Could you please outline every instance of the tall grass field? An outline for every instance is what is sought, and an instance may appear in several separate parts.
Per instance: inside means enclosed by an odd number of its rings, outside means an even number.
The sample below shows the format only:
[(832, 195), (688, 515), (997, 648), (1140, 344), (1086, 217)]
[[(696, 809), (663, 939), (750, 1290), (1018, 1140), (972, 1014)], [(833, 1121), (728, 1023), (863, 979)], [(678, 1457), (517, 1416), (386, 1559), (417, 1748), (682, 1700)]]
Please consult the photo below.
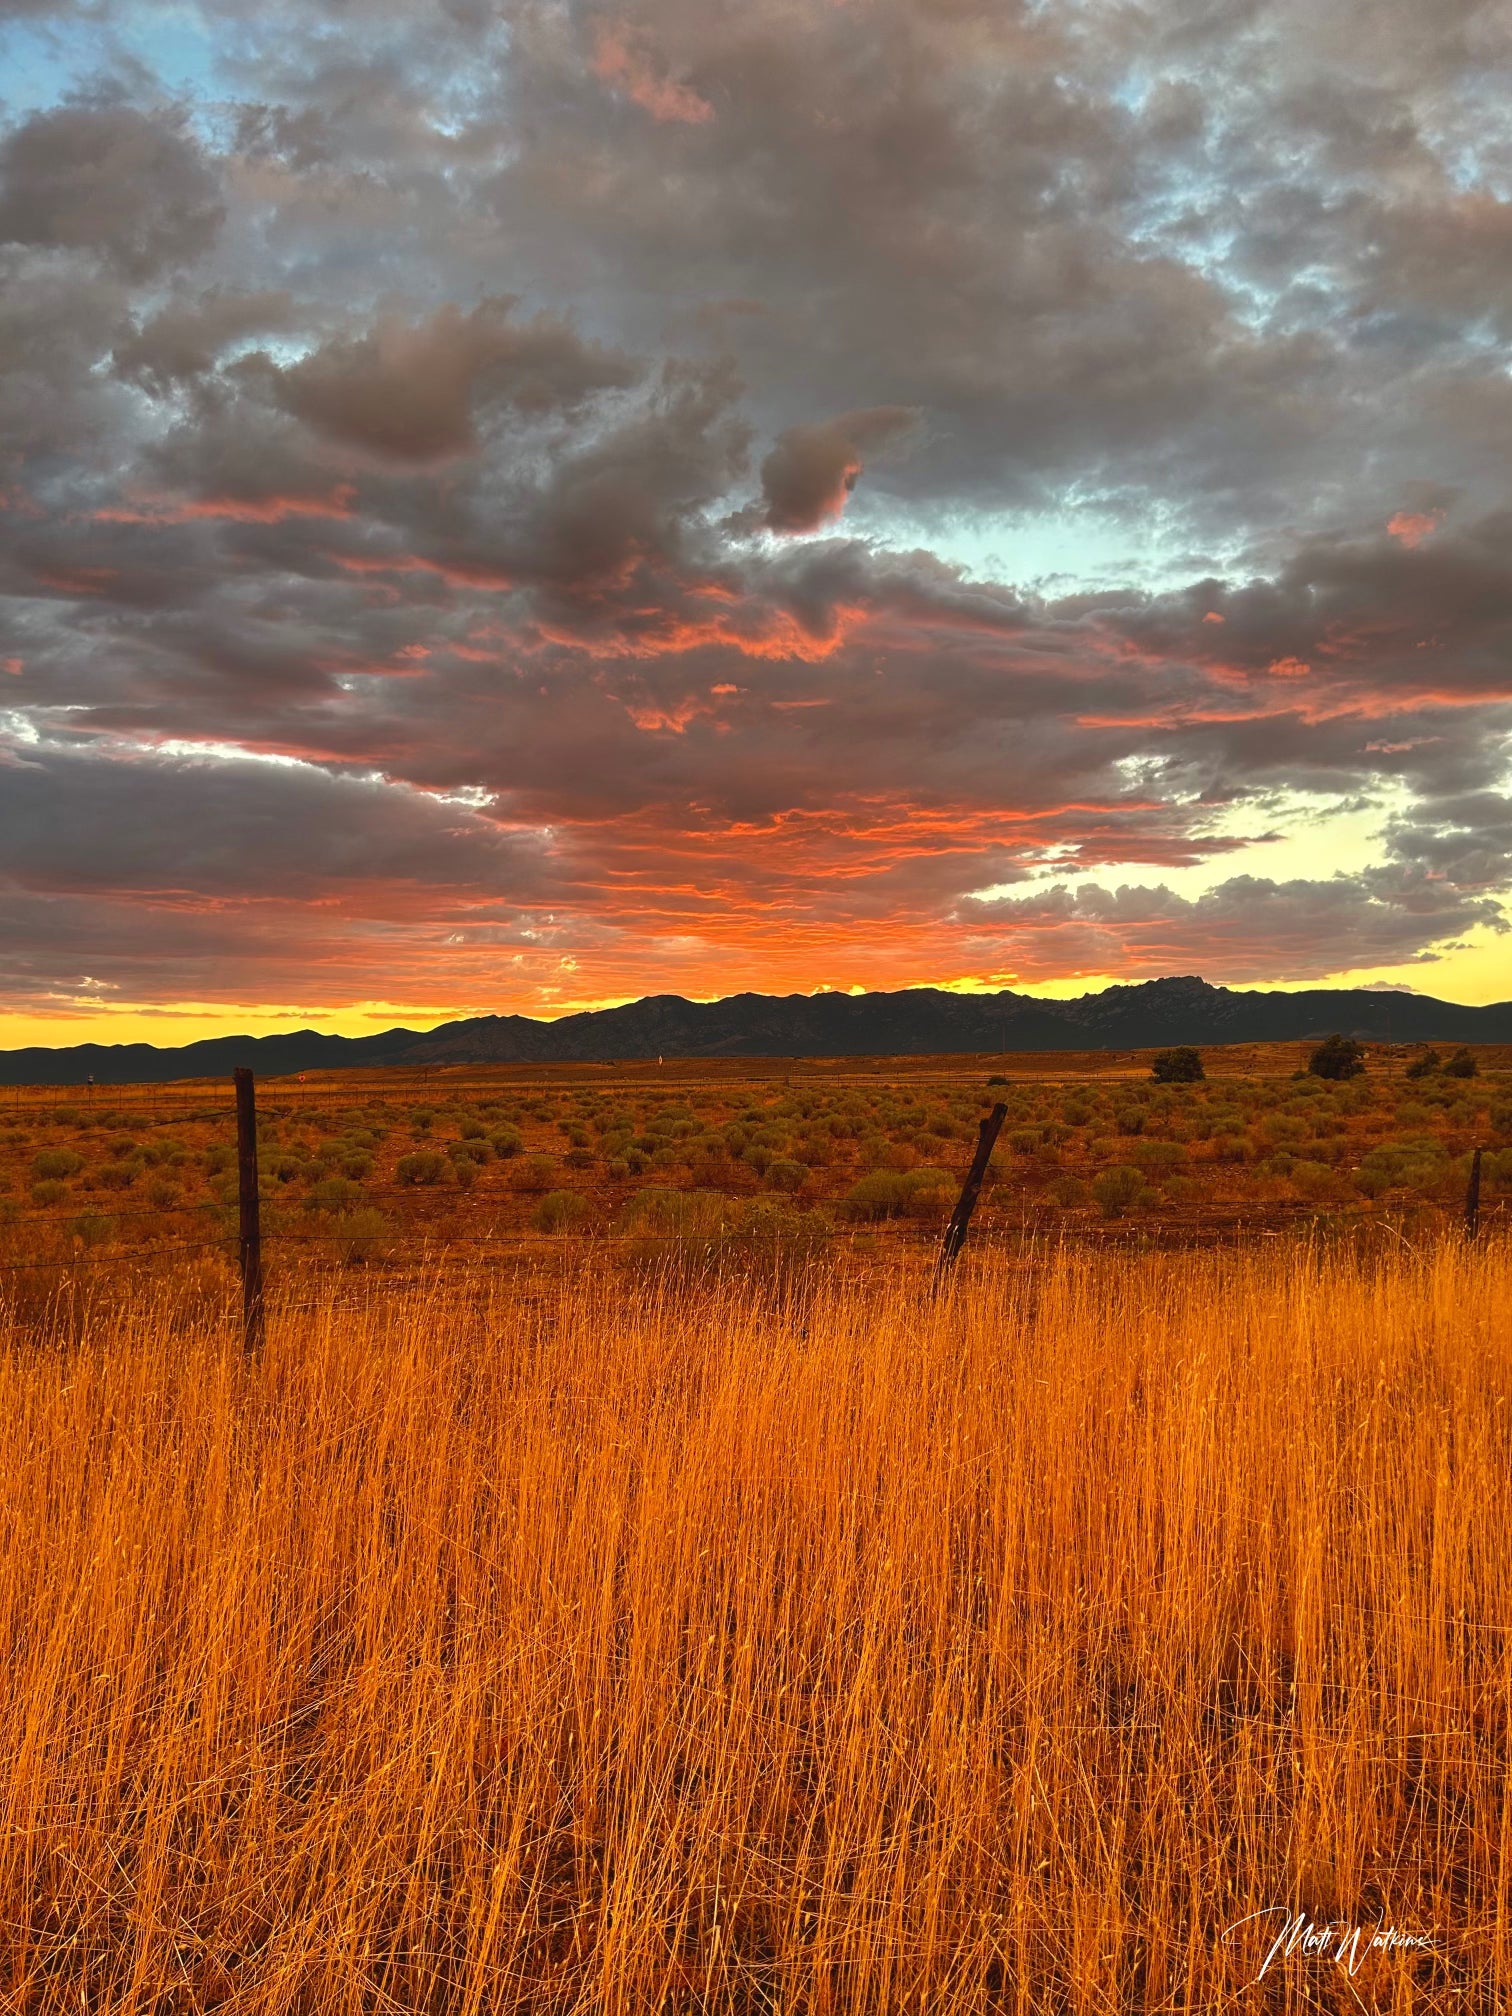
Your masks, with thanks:
[(452, 1270), (423, 1291), (321, 1283), (273, 1312), (264, 1357), (244, 1363), (229, 1313), (174, 1276), (60, 1330), (17, 1325), (0, 1351), (1, 2009), (344, 2016), (349, 2012), (737, 2013), (1490, 2010), (1512, 2008), (1512, 1284), (1505, 1248), (1453, 1240), (1371, 1258), (1304, 1244), (1203, 1254), (979, 1253), (938, 1300), (904, 1277), (772, 1296), (738, 1284), (640, 1280), (598, 1261), (531, 1286)]

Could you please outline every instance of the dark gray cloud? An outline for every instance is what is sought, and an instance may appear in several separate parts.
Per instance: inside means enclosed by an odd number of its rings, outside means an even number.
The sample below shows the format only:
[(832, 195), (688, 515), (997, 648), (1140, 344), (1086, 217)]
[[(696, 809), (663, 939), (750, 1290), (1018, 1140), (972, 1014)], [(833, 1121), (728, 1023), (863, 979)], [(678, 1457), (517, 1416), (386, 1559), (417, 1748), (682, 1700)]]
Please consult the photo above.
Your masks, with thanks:
[[(79, 91), (0, 134), (0, 800), (11, 997), (43, 998), (91, 971), (80, 947), (137, 933), (109, 984), (167, 995), (209, 985), (266, 999), (308, 968), (333, 1000), (379, 990), (378, 971), (537, 1006), (559, 993), (936, 979), (968, 971), (1199, 970), (1238, 980), (1415, 960), (1497, 922), (1512, 868), (1505, 804), (1512, 703), (1512, 388), (1504, 364), (1512, 281), (1512, 27), (1494, 5), (1220, 0), (1052, 9), (974, 0), (643, 0), (479, 8), (373, 4), (204, 8), (215, 72), (172, 106), (139, 66), (93, 82), (112, 24), (80, 55)], [(1370, 871), (1267, 876), (1264, 850), (1306, 820), (1343, 809), (1378, 822)], [(225, 951), (218, 909), (251, 859), (259, 924)], [(288, 761), (188, 759), (205, 743)], [(151, 50), (152, 6), (132, 18), (132, 48)]]
[(586, 343), (561, 319), (540, 317), (523, 324), (511, 316), (512, 300), (486, 300), (465, 314), (449, 303), (416, 327), (390, 315), (358, 338), (334, 339), (276, 376), (276, 401), (321, 434), (341, 444), (399, 460), (424, 462), (463, 454), (477, 447), (476, 410), (504, 404), (532, 416), (572, 407), (593, 392), (628, 383), (635, 375), (628, 361)]
[(1417, 962), (1433, 965), (1436, 955), (1424, 947), (1460, 937), (1477, 926), (1506, 933), (1499, 905), (1423, 873), (1391, 865), (1362, 875), (1279, 882), (1249, 875), (1233, 877), (1191, 899), (1162, 886), (1053, 888), (973, 906), (1002, 932), (1006, 954), (1030, 977), (1052, 977), (1067, 971), (1111, 971), (1149, 978), (1190, 967), (1219, 984), (1317, 980), (1342, 970)]
[(288, 330), (298, 325), (292, 294), (285, 288), (254, 290), (216, 287), (194, 294), (180, 292), (137, 324), (116, 348), (113, 360), (118, 373), (161, 396), (213, 370), (224, 351), (243, 338)]
[(178, 113), (149, 114), (125, 103), (72, 104), (35, 114), (0, 140), (0, 241), (36, 248), (97, 253), (128, 280), (145, 281), (164, 269), (194, 260), (211, 246), (223, 214), (216, 174)]
[(908, 409), (883, 407), (851, 413), (825, 423), (795, 426), (784, 431), (762, 464), (761, 479), (767, 528), (778, 533), (810, 532), (839, 517), (863, 467), (863, 454), (907, 431), (918, 417)]

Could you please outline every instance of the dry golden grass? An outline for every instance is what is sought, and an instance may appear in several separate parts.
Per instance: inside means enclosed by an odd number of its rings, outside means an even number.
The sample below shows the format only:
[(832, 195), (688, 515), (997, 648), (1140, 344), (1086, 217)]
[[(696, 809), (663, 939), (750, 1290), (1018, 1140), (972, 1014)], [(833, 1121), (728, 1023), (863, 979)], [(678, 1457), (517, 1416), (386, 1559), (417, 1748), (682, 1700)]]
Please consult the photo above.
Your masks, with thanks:
[[(1507, 1254), (1452, 1245), (1372, 1263), (1298, 1249), (1117, 1260), (1068, 1252), (1012, 1269), (988, 1255), (937, 1305), (906, 1281), (830, 1288), (787, 1312), (746, 1291), (633, 1290), (606, 1266), (536, 1292), (450, 1277), (430, 1293), (276, 1313), (264, 1361), (244, 1367), (225, 1321), (148, 1289), (65, 1345), (18, 1338), (0, 1361), (0, 1643), (7, 1651), (0, 2003), (7, 2011), (783, 2012), (1500, 2009), (1512, 2004), (1508, 1882), (1512, 1467)], [(1274, 1930), (1224, 1928), (1276, 1905), (1433, 1936), (1435, 1950), (1338, 1965), (1294, 1955), (1255, 1979)]]

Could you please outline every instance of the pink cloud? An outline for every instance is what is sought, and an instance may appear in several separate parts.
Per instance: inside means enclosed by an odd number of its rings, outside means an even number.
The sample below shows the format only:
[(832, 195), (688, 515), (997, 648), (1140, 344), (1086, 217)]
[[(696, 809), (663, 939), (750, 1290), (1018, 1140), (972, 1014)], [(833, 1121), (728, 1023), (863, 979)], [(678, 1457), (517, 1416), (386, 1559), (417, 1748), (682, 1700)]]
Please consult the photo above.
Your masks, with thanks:
[(667, 76), (659, 76), (646, 55), (632, 45), (629, 25), (618, 21), (599, 29), (592, 68), (595, 75), (663, 123), (704, 124), (714, 120), (714, 109), (690, 87)]
[(1387, 523), (1387, 532), (1409, 549), (1415, 549), (1436, 529), (1443, 519), (1443, 511), (1423, 512), (1398, 511)]

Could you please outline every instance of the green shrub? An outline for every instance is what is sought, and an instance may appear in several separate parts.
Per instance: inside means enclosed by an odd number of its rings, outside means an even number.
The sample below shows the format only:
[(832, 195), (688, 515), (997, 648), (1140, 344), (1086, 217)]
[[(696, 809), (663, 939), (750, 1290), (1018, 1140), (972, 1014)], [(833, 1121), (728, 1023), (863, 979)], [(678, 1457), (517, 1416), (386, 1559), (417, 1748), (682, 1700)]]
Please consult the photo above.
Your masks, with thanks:
[(797, 1209), (783, 1198), (772, 1196), (751, 1200), (727, 1223), (713, 1241), (711, 1259), (715, 1268), (778, 1291), (790, 1291), (804, 1284), (827, 1253), (834, 1235), (827, 1219), (818, 1211)]
[(1422, 1191), (1436, 1187), (1444, 1172), (1447, 1156), (1443, 1145), (1430, 1137), (1419, 1136), (1400, 1141), (1378, 1144), (1368, 1152), (1354, 1176), (1355, 1185), (1365, 1196), (1376, 1197), (1391, 1189), (1406, 1188)]
[(338, 1213), (351, 1212), (361, 1203), (362, 1193), (359, 1185), (345, 1178), (332, 1176), (314, 1184), (304, 1200), (305, 1210)]
[(385, 1256), (392, 1246), (388, 1221), (379, 1209), (370, 1205), (338, 1215), (331, 1224), (330, 1236), (341, 1264), (349, 1266), (359, 1265)]
[(909, 1188), (903, 1172), (876, 1169), (863, 1176), (854, 1184), (842, 1203), (842, 1209), (848, 1218), (857, 1222), (872, 1222), (901, 1215), (908, 1203)]
[(156, 1209), (166, 1210), (174, 1208), (179, 1202), (181, 1193), (178, 1185), (166, 1177), (156, 1176), (149, 1182), (146, 1192), (148, 1203)]
[(1091, 1183), (1091, 1192), (1104, 1217), (1110, 1219), (1120, 1216), (1140, 1198), (1146, 1187), (1144, 1179), (1139, 1170), (1128, 1165), (1115, 1165), (1099, 1172)]
[(728, 1273), (772, 1291), (785, 1292), (799, 1285), (826, 1249), (833, 1233), (821, 1213), (797, 1209), (781, 1196), (765, 1196), (743, 1204), (707, 1191), (680, 1192), (648, 1187), (629, 1202), (621, 1222), (626, 1229), (639, 1235), (624, 1250), (625, 1263), (639, 1270), (688, 1279)]
[(1465, 1079), (1477, 1076), (1479, 1068), (1474, 1054), (1465, 1046), (1460, 1046), (1443, 1065), (1444, 1075), (1460, 1079)]
[(765, 1173), (765, 1182), (772, 1189), (794, 1195), (803, 1189), (810, 1176), (810, 1169), (802, 1162), (784, 1158), (775, 1158), (767, 1166)]
[(723, 1196), (707, 1191), (680, 1191), (649, 1184), (634, 1194), (626, 1203), (620, 1221), (622, 1230), (650, 1235), (686, 1235), (710, 1233), (730, 1221), (734, 1207)]
[(549, 1156), (537, 1155), (526, 1158), (520, 1162), (512, 1173), (511, 1181), (514, 1188), (525, 1194), (543, 1195), (551, 1189), (556, 1170), (555, 1161)]
[(1323, 1163), (1309, 1160), (1298, 1160), (1290, 1171), (1290, 1181), (1299, 1196), (1309, 1201), (1319, 1203), (1341, 1201), (1349, 1196), (1349, 1183), (1337, 1170)]
[(63, 1202), (68, 1196), (68, 1185), (61, 1180), (49, 1178), (33, 1183), (31, 1190), (31, 1197), (34, 1204), (44, 1207), (52, 1206)]
[(402, 1155), (396, 1164), (395, 1176), (398, 1183), (413, 1185), (434, 1185), (444, 1180), (448, 1167), (447, 1159), (437, 1150), (419, 1150)]
[(1441, 1068), (1441, 1059), (1438, 1052), (1431, 1048), (1426, 1048), (1407, 1065), (1404, 1075), (1409, 1079), (1416, 1080), (1431, 1076)]
[(1187, 1152), (1181, 1144), (1173, 1141), (1145, 1138), (1137, 1141), (1132, 1152), (1134, 1163), (1146, 1176), (1159, 1179), (1170, 1175), (1187, 1162)]
[[(959, 1185), (939, 1172), (917, 1171), (910, 1182), (905, 1209), (907, 1217), (928, 1224), (942, 1224), (950, 1214), (959, 1192)], [(919, 1177), (933, 1177), (942, 1179), (918, 1181)]]
[(856, 1222), (871, 1222), (909, 1214), (928, 1220), (942, 1215), (938, 1206), (942, 1197), (947, 1213), (959, 1189), (959, 1180), (948, 1171), (935, 1167), (923, 1167), (905, 1171), (875, 1170), (860, 1178), (839, 1206), (845, 1216)]
[(558, 1233), (572, 1230), (581, 1225), (588, 1215), (588, 1200), (578, 1191), (558, 1189), (544, 1195), (536, 1207), (531, 1222), (536, 1230), (546, 1233)]
[(44, 1180), (68, 1178), (84, 1167), (84, 1157), (71, 1148), (52, 1148), (39, 1151), (34, 1157), (31, 1165), (34, 1178)]

